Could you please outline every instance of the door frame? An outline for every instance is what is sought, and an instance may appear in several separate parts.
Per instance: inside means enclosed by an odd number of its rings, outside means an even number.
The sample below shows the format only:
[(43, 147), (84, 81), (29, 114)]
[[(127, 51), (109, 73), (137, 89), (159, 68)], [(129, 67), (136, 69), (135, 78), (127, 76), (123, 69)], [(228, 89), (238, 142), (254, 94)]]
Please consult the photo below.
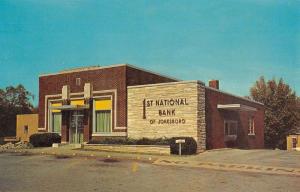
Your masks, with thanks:
[[(69, 143), (74, 144), (82, 143), (83, 141), (83, 139), (81, 143), (80, 140), (78, 138), (79, 138), (78, 133), (79, 133), (78, 130), (79, 129), (78, 122), (78, 117), (81, 116), (82, 116), (83, 120), (82, 125), (83, 126), (82, 129), (82, 136), (84, 133), (83, 134), (84, 130), (84, 111), (82, 110), (74, 110), (72, 111), (71, 112), (69, 118)], [(71, 124), (72, 118), (74, 115), (76, 119), (75, 132), (76, 137), (75, 137), (77, 141), (74, 142), (73, 140), (72, 133), (72, 128)], [(82, 112), (82, 114), (77, 114), (80, 112)]]

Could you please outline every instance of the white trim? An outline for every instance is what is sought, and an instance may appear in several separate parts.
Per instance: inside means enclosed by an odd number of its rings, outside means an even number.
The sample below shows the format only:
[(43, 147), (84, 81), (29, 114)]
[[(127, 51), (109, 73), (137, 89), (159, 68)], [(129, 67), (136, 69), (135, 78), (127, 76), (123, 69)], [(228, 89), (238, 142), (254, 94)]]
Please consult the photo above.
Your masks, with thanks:
[[(54, 101), (62, 101), (62, 99), (61, 98), (57, 99), (50, 99), (48, 98), (56, 97), (60, 97), (63, 95), (59, 94), (54, 94), (56, 95), (45, 95), (45, 113), (44, 128), (40, 128), (37, 130), (49, 130), (49, 120), (48, 122), (49, 116), (49, 102)], [(105, 90), (97, 91), (93, 91), (93, 94), (106, 93), (114, 93), (114, 129), (117, 130), (125, 130), (128, 128), (126, 127), (117, 127), (117, 110), (118, 112), (117, 103), (117, 91), (116, 89), (113, 89), (109, 90)], [(71, 96), (82, 95), (85, 93), (83, 92), (79, 92), (75, 93), (70, 93)], [(70, 98), (70, 100), (73, 100), (84, 99), (84, 97), (78, 97), (74, 98)], [(102, 97), (100, 96), (94, 96), (92, 99)], [(110, 96), (112, 95), (108, 95), (105, 97)]]
[[(74, 93), (70, 93), (71, 96), (78, 95), (84, 95), (84, 92), (78, 92)], [(84, 98), (83, 96), (82, 98)], [(73, 98), (72, 97), (72, 99), (73, 99)]]
[(189, 81), (185, 81), (169, 82), (163, 83), (149, 84), (141, 85), (127, 86), (127, 89), (140, 88), (147, 87), (151, 87), (156, 86), (154, 87), (161, 86), (179, 84), (183, 84), (196, 83), (200, 84), (204, 86), (205, 84), (203, 82), (196, 80), (193, 80)]
[[(46, 95), (45, 98), (45, 125), (47, 125), (47, 127), (45, 126), (44, 130), (45, 130), (49, 132), (49, 131), (51, 127), (51, 123), (50, 119), (51, 117), (51, 113), (49, 107), (51, 102), (56, 101), (62, 101), (62, 99), (61, 98), (59, 99), (49, 99), (47, 98), (56, 97), (61, 97), (61, 95), (62, 94), (57, 94), (55, 95)], [(75, 98), (70, 98), (70, 101), (74, 100), (83, 99), (85, 98), (83, 97), (77, 97)], [(78, 92), (80, 93), (72, 93), (69, 95), (80, 95), (84, 93), (82, 92)]]
[(84, 100), (84, 97), (77, 97), (73, 98), (70, 98), (70, 101), (77, 100)]
[(222, 91), (221, 90), (210, 87), (205, 86), (206, 89), (210, 89), (210, 90), (218, 92), (231, 96), (244, 100), (249, 102), (258, 104), (264, 106), (264, 104), (253, 100), (249, 99), (239, 96), (226, 92)]
[[(95, 101), (100, 98), (105, 98), (109, 97), (112, 103), (113, 101), (112, 95), (108, 95), (106, 96), (99, 96), (93, 97), (93, 126), (92, 133), (99, 134), (97, 133), (103, 134), (100, 132), (96, 132), (96, 116)], [(113, 123), (113, 119), (112, 112), (113, 114), (113, 109), (109, 109), (111, 110), (103, 110), (106, 111), (110, 111), (111, 115), (110, 113), (111, 118), (111, 130), (110, 130), (111, 132), (109, 133), (113, 132), (113, 128), (112, 124), (113, 125), (112, 121)], [(115, 119), (114, 117), (114, 121), (115, 123)]]
[(112, 132), (110, 133), (93, 133), (92, 136), (127, 136), (127, 132)]
[[(59, 94), (55, 94), (57, 95), (45, 95), (45, 99), (44, 101), (45, 103), (44, 114), (45, 112), (44, 117), (44, 129), (39, 129), (42, 130), (46, 130), (47, 132), (47, 127), (49, 131), (49, 125), (47, 124), (49, 124), (48, 120), (49, 116), (49, 111), (48, 111), (49, 109), (48, 108), (50, 99), (49, 101), (48, 98), (55, 97), (60, 97), (63, 95)], [(61, 99), (54, 99), (52, 100), (51, 101), (59, 100), (63, 100)]]
[[(113, 92), (114, 93), (114, 97), (112, 101), (114, 102), (114, 129), (119, 130), (125, 130), (128, 128), (126, 127), (117, 127), (117, 111), (118, 113), (117, 102), (118, 102), (117, 99), (118, 98), (117, 95), (117, 90), (115, 89), (111, 89), (113, 90), (107, 90), (97, 91), (93, 91), (93, 95), (95, 93), (109, 93)], [(98, 98), (112, 96), (110, 95), (106, 95), (102, 96), (93, 96), (93, 101), (94, 99), (94, 98)], [(94, 105), (93, 107), (93, 112), (94, 110)], [(93, 129), (94, 131), (94, 126)], [(94, 117), (94, 114), (93, 115)]]
[(218, 104), (217, 107), (219, 109), (229, 110), (238, 111), (257, 111), (257, 109), (256, 108), (245, 105), (239, 104)]
[[(116, 93), (117, 90), (116, 89), (112, 89), (110, 90), (105, 90), (97, 91), (93, 91), (93, 95), (95, 92), (96, 94), (99, 93), (108, 93), (112, 92)], [(95, 97), (97, 97), (96, 95)]]

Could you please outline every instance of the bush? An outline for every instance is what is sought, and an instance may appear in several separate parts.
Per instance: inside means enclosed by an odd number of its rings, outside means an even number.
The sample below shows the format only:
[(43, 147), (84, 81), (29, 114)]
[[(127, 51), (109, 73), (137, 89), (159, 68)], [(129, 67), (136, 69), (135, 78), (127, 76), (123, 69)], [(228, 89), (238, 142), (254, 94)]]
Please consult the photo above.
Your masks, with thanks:
[(110, 137), (106, 137), (108, 138), (102, 138), (98, 140), (91, 140), (87, 143), (90, 144), (125, 144), (125, 142), (126, 138), (114, 137), (116, 138)]
[(110, 137), (112, 138), (106, 138), (99, 140), (92, 140), (87, 144), (112, 144), (129, 145), (169, 145), (169, 139), (165, 138), (150, 139), (148, 138), (135, 139), (127, 138), (116, 138)]
[(174, 137), (172, 139), (171, 137), (170, 144), (171, 154), (179, 154), (179, 144), (175, 142), (177, 141), (175, 140), (181, 139), (185, 139), (185, 143), (182, 143), (181, 146), (181, 154), (183, 155), (187, 155), (196, 154), (197, 150), (197, 144), (193, 137)]
[(35, 147), (48, 147), (52, 146), (53, 143), (60, 143), (61, 141), (61, 136), (59, 134), (55, 133), (37, 133), (32, 135), (31, 135), (29, 139), (31, 144)]
[(159, 138), (153, 139), (145, 138), (141, 138), (143, 139), (138, 139), (136, 142), (137, 145), (169, 145), (170, 143), (169, 139), (165, 138)]

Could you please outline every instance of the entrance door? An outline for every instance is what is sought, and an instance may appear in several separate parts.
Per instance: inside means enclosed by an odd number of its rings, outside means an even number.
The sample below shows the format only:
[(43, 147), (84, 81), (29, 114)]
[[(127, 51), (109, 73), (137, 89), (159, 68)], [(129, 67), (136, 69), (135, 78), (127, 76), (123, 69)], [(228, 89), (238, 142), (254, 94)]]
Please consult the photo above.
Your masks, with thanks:
[(71, 112), (70, 123), (70, 134), (70, 143), (82, 143), (83, 141), (83, 136), (84, 122), (83, 124), (84, 116), (83, 111), (73, 111)]

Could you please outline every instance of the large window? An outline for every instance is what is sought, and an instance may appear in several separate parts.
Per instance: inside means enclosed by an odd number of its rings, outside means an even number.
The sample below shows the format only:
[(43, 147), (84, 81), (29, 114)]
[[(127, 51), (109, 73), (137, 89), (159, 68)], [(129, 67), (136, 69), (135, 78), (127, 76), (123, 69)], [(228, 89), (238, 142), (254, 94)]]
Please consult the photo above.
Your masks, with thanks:
[(111, 111), (109, 110), (102, 110), (100, 111), (96, 111), (96, 130), (94, 131), (101, 133), (107, 133), (111, 132)]
[(249, 117), (248, 122), (248, 135), (255, 135), (254, 122), (254, 117)]
[(55, 112), (53, 113), (52, 114), (52, 132), (61, 133), (61, 131), (62, 117), (61, 112)]
[(112, 102), (111, 97), (103, 97), (105, 98), (101, 98), (94, 100), (94, 117), (95, 115), (94, 122), (94, 133), (111, 133), (112, 131)]
[(238, 124), (237, 121), (225, 121), (224, 124), (224, 132), (225, 136), (236, 136), (237, 134), (237, 128)]
[(59, 133), (60, 135), (61, 131), (62, 117), (61, 109), (57, 109), (62, 106), (62, 103), (59, 101), (54, 101), (50, 103), (51, 108), (50, 113), (50, 122), (49, 120), (50, 126), (50, 131), (52, 132)]

